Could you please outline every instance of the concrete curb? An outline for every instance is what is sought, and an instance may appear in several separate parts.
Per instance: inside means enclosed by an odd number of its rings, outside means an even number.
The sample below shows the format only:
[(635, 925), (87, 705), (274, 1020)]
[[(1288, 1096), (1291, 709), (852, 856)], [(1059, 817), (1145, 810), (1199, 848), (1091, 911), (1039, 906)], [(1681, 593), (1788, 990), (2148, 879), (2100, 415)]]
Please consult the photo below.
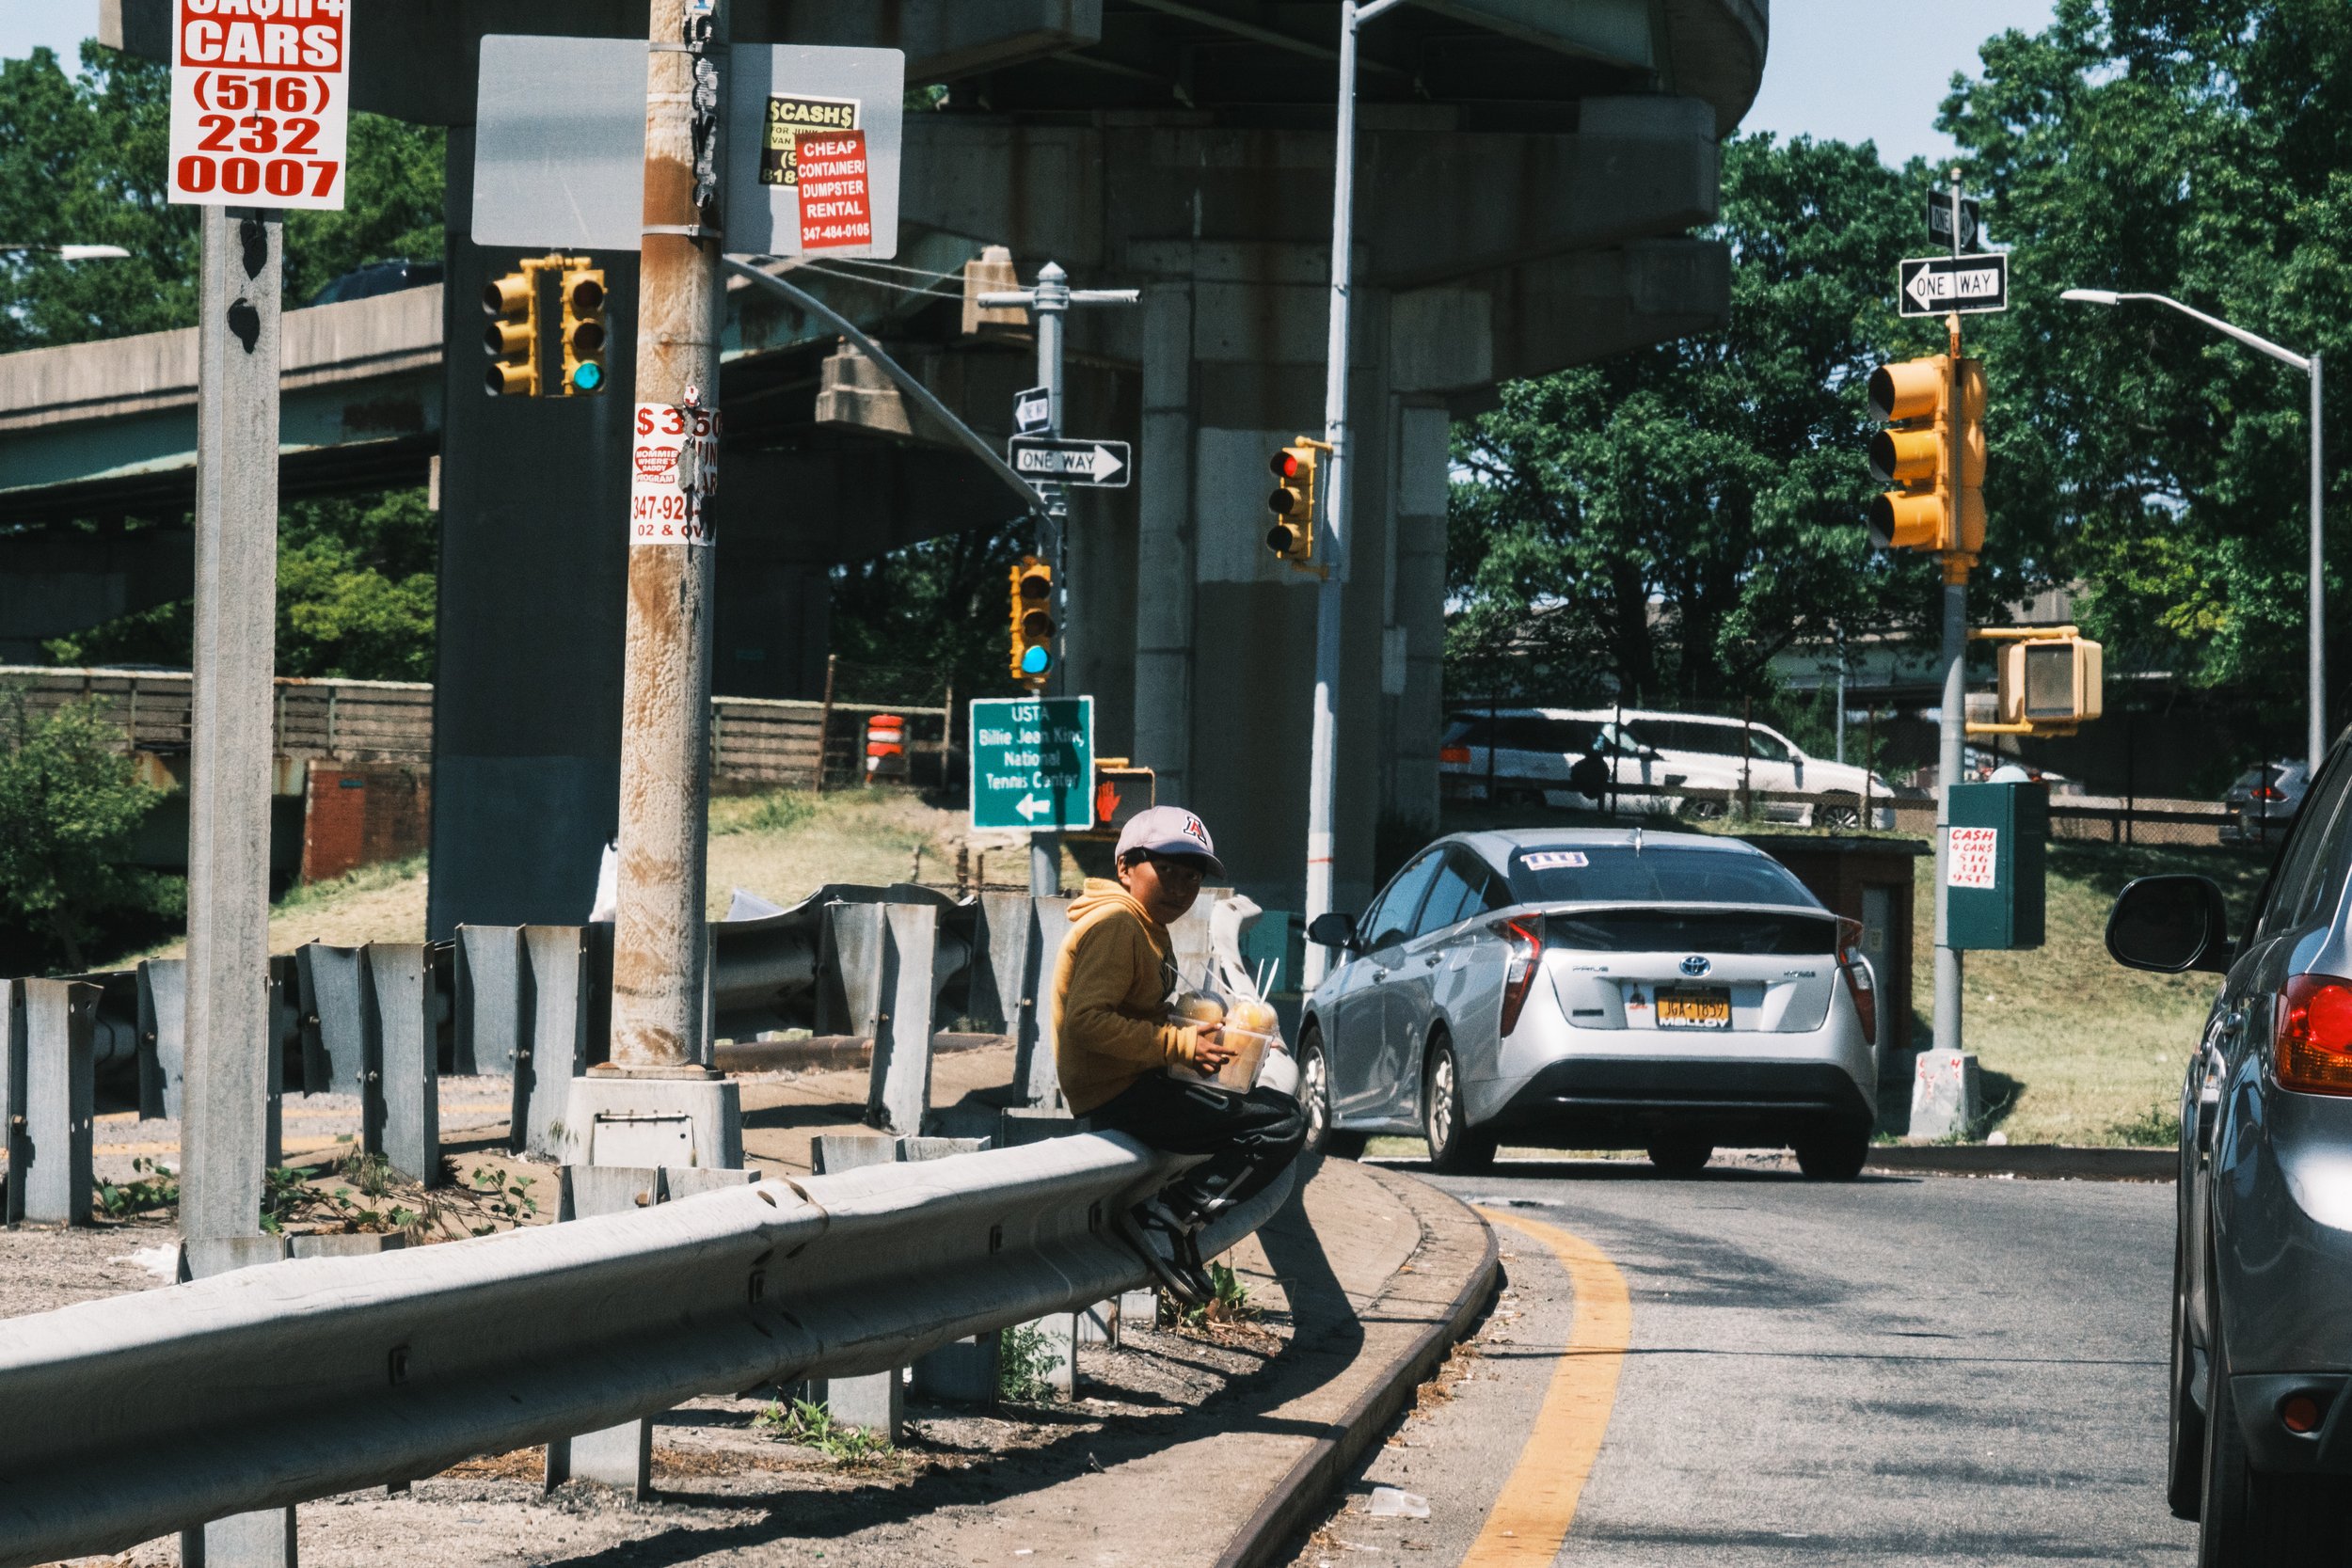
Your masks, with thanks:
[(2178, 1177), (2180, 1154), (2172, 1148), (2108, 1148), (2051, 1145), (1883, 1145), (1870, 1148), (1866, 1168), (1871, 1171), (2024, 1179), (2123, 1181), (2171, 1181)]
[[(1216, 1568), (1262, 1568), (1278, 1561), (1327, 1505), (1333, 1489), (1353, 1469), (1470, 1325), (1494, 1293), (1499, 1271), (1499, 1244), (1490, 1225), (1468, 1206), (1428, 1183), (1414, 1184), (1454, 1205), (1484, 1236), (1484, 1252), (1438, 1322), (1430, 1324), (1379, 1379), (1352, 1402), (1330, 1433), (1317, 1438), (1273, 1487), (1251, 1516), (1235, 1533), (1216, 1561)], [(1380, 1176), (1413, 1180), (1400, 1173), (1381, 1171)]]
[[(720, 1041), (714, 1050), (715, 1067), (723, 1073), (851, 1069), (871, 1067), (874, 1042), (868, 1037), (847, 1036), (819, 1036), (787, 1040)], [(1008, 1036), (942, 1031), (930, 1037), (933, 1053), (978, 1050), (1010, 1043)]]

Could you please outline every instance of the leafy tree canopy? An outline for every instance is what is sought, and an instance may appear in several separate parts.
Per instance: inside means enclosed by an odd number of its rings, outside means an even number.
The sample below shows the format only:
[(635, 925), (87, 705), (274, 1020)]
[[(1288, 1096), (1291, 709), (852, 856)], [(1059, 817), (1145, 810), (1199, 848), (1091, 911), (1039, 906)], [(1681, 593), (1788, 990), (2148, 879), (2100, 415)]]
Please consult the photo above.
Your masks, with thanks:
[(1928, 563), (1873, 554), (1862, 522), (1872, 485), (1865, 459), (1867, 372), (1894, 346), (1931, 353), (1942, 346), (1932, 333), (1898, 330), (1889, 279), (1918, 227), (1927, 169), (1883, 167), (1872, 148), (1755, 135), (1725, 146), (1719, 238), (1732, 250), (1730, 325), (1502, 389), (1501, 408), (1457, 429), (1449, 546), (1449, 679), (1459, 696), (1498, 690), (1576, 701), (1613, 689), (1629, 702), (1693, 705), (1767, 689), (1769, 660), (1799, 641), (1867, 631), (1920, 614), (1932, 588)]
[(107, 914), (124, 909), (151, 909), (159, 900), (177, 895), (165, 880), (125, 866), (134, 837), (159, 793), (139, 780), (130, 758), (119, 750), (120, 730), (90, 704), (71, 704), (44, 714), (17, 691), (0, 692), (0, 945), (16, 948), (8, 974), (60, 958), (71, 970), (84, 967), (89, 942)]

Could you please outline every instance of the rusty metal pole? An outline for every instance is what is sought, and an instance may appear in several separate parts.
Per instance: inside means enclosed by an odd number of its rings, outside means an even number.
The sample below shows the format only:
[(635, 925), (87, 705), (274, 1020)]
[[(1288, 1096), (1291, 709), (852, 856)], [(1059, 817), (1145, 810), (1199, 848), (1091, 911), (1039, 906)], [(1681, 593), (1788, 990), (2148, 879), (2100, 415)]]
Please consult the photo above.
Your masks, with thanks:
[(714, 568), (707, 513), (710, 499), (696, 464), (716, 461), (723, 246), (723, 76), (728, 40), (728, 0), (652, 0), (648, 61), (641, 284), (636, 374), (638, 403), (709, 414), (710, 444), (679, 464), (691, 542), (646, 542), (632, 518), (628, 583), (618, 871), (611, 1058), (599, 1076), (712, 1077), (700, 1063), (703, 1043), (707, 748)]

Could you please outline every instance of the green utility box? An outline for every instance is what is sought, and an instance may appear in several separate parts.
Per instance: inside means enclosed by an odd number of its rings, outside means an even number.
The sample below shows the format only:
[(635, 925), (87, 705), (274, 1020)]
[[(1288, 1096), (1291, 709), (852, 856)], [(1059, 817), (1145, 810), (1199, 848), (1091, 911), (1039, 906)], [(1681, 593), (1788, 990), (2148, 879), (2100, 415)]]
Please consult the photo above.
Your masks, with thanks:
[(1947, 890), (1950, 945), (1956, 949), (2011, 950), (2039, 948), (2044, 942), (2045, 862), (2049, 817), (2048, 788), (2037, 783), (1957, 784), (1950, 791), (1951, 839)]

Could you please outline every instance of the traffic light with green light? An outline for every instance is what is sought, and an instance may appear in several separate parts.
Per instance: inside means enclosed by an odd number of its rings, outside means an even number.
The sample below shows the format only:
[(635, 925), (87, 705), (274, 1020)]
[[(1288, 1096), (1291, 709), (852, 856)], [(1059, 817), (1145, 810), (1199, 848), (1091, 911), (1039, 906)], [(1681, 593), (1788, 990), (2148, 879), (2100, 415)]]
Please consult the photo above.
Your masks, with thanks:
[(559, 284), (562, 305), (564, 395), (590, 395), (603, 392), (609, 381), (605, 359), (608, 343), (606, 277), (601, 268), (579, 265), (563, 273)]
[(1986, 516), (1981, 494), (1986, 460), (1985, 430), (1986, 382), (1981, 361), (1937, 356), (1883, 366), (1873, 372), (1868, 384), (1869, 414), (1888, 426), (1869, 438), (1869, 463), (1875, 479), (1895, 486), (1871, 503), (1868, 527), (1873, 543), (1883, 548), (1905, 548), (1973, 557), (1982, 550)]
[(1315, 448), (1302, 443), (1284, 447), (1270, 459), (1269, 467), (1278, 483), (1266, 501), (1274, 520), (1265, 537), (1266, 546), (1275, 555), (1295, 566), (1306, 567), (1312, 562), (1314, 544), (1314, 498), (1318, 458)]
[(1052, 673), (1054, 662), (1053, 567), (1032, 556), (1025, 556), (1010, 571), (1010, 673), (1034, 690), (1041, 689)]

